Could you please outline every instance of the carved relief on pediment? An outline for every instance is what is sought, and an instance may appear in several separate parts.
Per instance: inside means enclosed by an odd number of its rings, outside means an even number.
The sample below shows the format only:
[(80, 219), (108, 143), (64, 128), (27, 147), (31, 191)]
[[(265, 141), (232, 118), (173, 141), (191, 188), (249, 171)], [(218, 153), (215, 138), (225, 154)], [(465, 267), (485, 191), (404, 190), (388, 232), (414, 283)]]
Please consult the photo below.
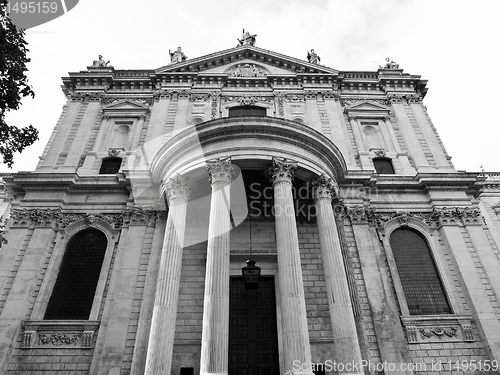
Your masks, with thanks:
[(254, 64), (250, 64), (246, 63), (247, 64), (240, 64), (234, 65), (227, 70), (226, 71), (229, 77), (266, 77), (269, 72), (264, 68), (258, 65)]

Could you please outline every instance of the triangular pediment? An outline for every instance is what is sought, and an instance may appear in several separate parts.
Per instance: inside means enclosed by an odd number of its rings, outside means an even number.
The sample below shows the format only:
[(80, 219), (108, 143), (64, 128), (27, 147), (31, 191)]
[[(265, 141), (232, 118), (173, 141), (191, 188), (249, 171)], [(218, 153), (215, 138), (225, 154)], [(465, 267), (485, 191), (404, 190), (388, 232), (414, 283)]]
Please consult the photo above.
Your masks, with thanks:
[(176, 63), (170, 64), (156, 70), (156, 74), (190, 72), (202, 74), (217, 75), (224, 75), (229, 74), (237, 69), (238, 65), (241, 65), (240, 69), (243, 69), (245, 74), (250, 74), (250, 69), (256, 68), (259, 73), (255, 76), (277, 75), (316, 74), (323, 74), (334, 75), (339, 74), (337, 70), (321, 65), (309, 63), (307, 61), (287, 56), (253, 46), (245, 45), (203, 56)]
[(351, 104), (346, 106), (346, 111), (365, 111), (363, 112), (371, 111), (369, 112), (382, 111), (386, 112), (390, 109), (388, 107), (376, 101), (364, 100), (366, 101), (362, 101)]
[(104, 106), (103, 107), (103, 111), (128, 111), (126, 112), (133, 111), (149, 111), (149, 107), (147, 103), (141, 100), (125, 99), (117, 99)]

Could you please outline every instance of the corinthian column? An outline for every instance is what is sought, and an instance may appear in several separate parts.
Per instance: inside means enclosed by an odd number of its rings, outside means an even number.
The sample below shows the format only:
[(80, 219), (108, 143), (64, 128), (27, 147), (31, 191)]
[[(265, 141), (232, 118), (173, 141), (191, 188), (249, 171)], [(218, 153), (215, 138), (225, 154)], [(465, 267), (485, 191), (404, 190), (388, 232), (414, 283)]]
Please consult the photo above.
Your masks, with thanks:
[(173, 346), (181, 270), (183, 246), (186, 217), (186, 211), (190, 188), (189, 184), (186, 179), (178, 175), (169, 180), (164, 186), (169, 202), (169, 210), (161, 257), (149, 340), (145, 371), (144, 375), (170, 375), (171, 367)]
[(229, 232), (231, 228), (230, 221), (230, 185), (234, 176), (234, 168), (229, 157), (207, 162), (212, 190), (208, 236), (206, 273), (205, 286), (201, 353), (200, 374), (228, 374), (229, 308), (229, 250), (230, 241)]
[[(334, 342), (335, 356), (335, 362), (345, 364), (361, 364), (361, 354), (355, 324), (354, 317), (340, 243), (332, 205), (332, 195), (338, 193), (338, 185), (331, 179), (323, 175), (313, 182), (317, 212), (317, 225), (319, 233), (328, 302)], [(355, 367), (349, 367), (356, 371), (346, 371), (343, 373), (364, 373)]]
[[(297, 163), (284, 159), (274, 158), (270, 173), (274, 190), (276, 235), (278, 263), (278, 274), (282, 316), (283, 357), (285, 374), (297, 373), (297, 364), (311, 364), (311, 355), (306, 312), (302, 273), (298, 238), (292, 193), (292, 180), (294, 171), (297, 167)], [(312, 371), (305, 372), (312, 375)]]

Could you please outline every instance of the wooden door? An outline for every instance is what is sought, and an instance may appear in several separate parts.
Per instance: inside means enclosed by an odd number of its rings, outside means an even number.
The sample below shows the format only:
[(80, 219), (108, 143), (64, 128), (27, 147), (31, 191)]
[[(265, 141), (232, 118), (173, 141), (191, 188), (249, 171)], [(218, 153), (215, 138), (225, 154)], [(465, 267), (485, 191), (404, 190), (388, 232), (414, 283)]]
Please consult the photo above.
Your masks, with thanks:
[(230, 279), (230, 324), (229, 353), (229, 375), (279, 375), (279, 363), (277, 335), (276, 307), (275, 298), (274, 277), (260, 277), (258, 290), (246, 290), (243, 278), (235, 278)]

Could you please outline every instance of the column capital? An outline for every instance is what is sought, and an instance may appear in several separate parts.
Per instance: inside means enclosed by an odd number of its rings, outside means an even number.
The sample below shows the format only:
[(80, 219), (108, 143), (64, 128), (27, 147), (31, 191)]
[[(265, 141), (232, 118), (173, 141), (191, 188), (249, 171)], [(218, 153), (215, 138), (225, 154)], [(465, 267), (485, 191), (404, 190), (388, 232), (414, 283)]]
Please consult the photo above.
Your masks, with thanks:
[(269, 172), (270, 178), (272, 183), (275, 184), (279, 182), (287, 182), (292, 183), (294, 173), (298, 166), (297, 162), (289, 159), (283, 158), (273, 157), (272, 162), (272, 167), (269, 168)]
[(182, 176), (178, 174), (171, 178), (166, 182), (164, 184), (164, 188), (167, 195), (168, 201), (171, 202), (175, 199), (179, 199), (182, 200), (187, 201), (191, 192), (192, 185), (187, 178), (182, 177)]
[(224, 158), (219, 158), (210, 160), (206, 162), (206, 166), (210, 175), (209, 180), (211, 184), (219, 182), (231, 183), (235, 176), (234, 166), (231, 162), (231, 157)]
[(331, 200), (335, 197), (337, 197), (339, 192), (339, 188), (337, 182), (331, 178), (324, 174), (322, 175), (312, 181), (312, 185), (314, 190), (314, 199), (316, 200), (323, 199), (327, 199)]

